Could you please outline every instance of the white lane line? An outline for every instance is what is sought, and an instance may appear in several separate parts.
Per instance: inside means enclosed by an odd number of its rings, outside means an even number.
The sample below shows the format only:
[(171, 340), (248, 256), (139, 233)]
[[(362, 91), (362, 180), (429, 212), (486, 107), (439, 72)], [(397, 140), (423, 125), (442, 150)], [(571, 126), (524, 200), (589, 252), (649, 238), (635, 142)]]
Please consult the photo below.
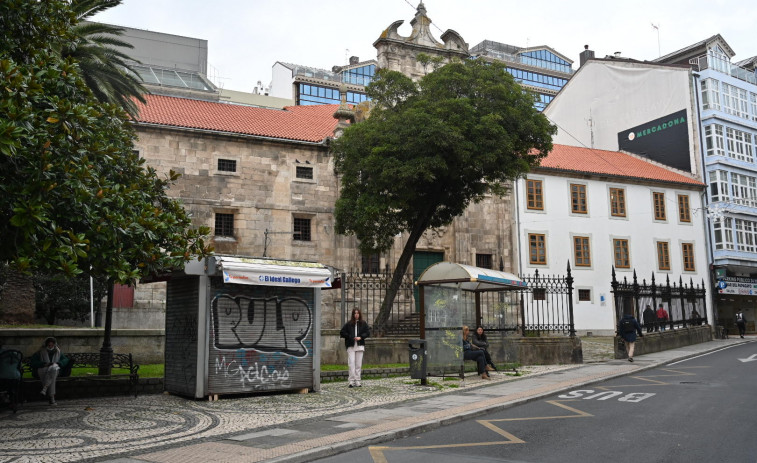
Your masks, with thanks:
[(720, 349), (712, 351), (707, 353), (692, 357), (675, 362), (667, 364), (667, 366), (670, 366), (685, 362), (691, 360), (706, 356), (712, 354), (731, 348), (737, 346), (743, 345), (743, 343), (739, 343), (741, 344), (736, 344), (724, 347)]

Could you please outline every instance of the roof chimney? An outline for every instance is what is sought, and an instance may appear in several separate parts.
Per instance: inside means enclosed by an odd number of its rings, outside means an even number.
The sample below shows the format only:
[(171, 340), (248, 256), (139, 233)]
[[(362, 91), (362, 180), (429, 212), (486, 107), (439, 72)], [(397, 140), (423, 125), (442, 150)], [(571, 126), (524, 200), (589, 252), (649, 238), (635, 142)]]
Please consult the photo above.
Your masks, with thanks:
[(579, 67), (582, 67), (585, 63), (587, 61), (594, 58), (595, 56), (595, 52), (591, 50), (589, 50), (589, 45), (585, 45), (584, 47), (584, 51), (580, 53), (579, 58)]
[(359, 63), (359, 57), (355, 56), (351, 56), (349, 59), (349, 65), (353, 65)]

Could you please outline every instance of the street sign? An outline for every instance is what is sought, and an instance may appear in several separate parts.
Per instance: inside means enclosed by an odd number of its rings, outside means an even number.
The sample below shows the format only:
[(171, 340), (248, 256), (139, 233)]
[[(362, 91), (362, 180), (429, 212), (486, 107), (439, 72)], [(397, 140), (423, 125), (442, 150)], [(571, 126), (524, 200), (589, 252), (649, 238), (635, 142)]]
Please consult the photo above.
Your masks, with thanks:
[(717, 287), (719, 289), (723, 289), (727, 288), (727, 283), (724, 281), (720, 280), (719, 282), (718, 280)]

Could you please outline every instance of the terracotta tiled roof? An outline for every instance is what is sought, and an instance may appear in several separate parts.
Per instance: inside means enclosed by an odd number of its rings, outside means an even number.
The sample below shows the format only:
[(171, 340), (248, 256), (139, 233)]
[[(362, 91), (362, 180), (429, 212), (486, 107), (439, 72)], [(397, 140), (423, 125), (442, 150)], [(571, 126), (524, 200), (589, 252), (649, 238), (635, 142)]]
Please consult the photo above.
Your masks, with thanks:
[(136, 122), (176, 127), (199, 129), (318, 143), (332, 135), (338, 121), (332, 117), (339, 105), (295, 106), (286, 107), (282, 110), (204, 101), (156, 95), (146, 95), (147, 105), (139, 104), (141, 110)]
[(647, 180), (704, 186), (702, 182), (676, 169), (643, 159), (638, 156), (616, 151), (611, 151), (555, 144), (552, 151), (541, 162), (542, 168), (581, 173), (607, 175), (632, 179)]

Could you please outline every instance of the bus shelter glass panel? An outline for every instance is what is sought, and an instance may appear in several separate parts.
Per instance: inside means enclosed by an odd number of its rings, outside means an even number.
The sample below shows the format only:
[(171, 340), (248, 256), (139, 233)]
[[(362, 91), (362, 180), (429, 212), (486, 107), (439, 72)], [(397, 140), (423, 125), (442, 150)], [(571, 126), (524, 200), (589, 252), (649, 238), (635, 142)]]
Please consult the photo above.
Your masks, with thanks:
[(424, 288), (425, 330), (426, 347), (428, 354), (428, 373), (432, 375), (451, 373), (459, 373), (463, 365), (462, 336), (463, 315), (476, 307), (470, 307), (474, 302), (469, 298), (465, 298), (458, 284), (451, 287), (429, 285)]

